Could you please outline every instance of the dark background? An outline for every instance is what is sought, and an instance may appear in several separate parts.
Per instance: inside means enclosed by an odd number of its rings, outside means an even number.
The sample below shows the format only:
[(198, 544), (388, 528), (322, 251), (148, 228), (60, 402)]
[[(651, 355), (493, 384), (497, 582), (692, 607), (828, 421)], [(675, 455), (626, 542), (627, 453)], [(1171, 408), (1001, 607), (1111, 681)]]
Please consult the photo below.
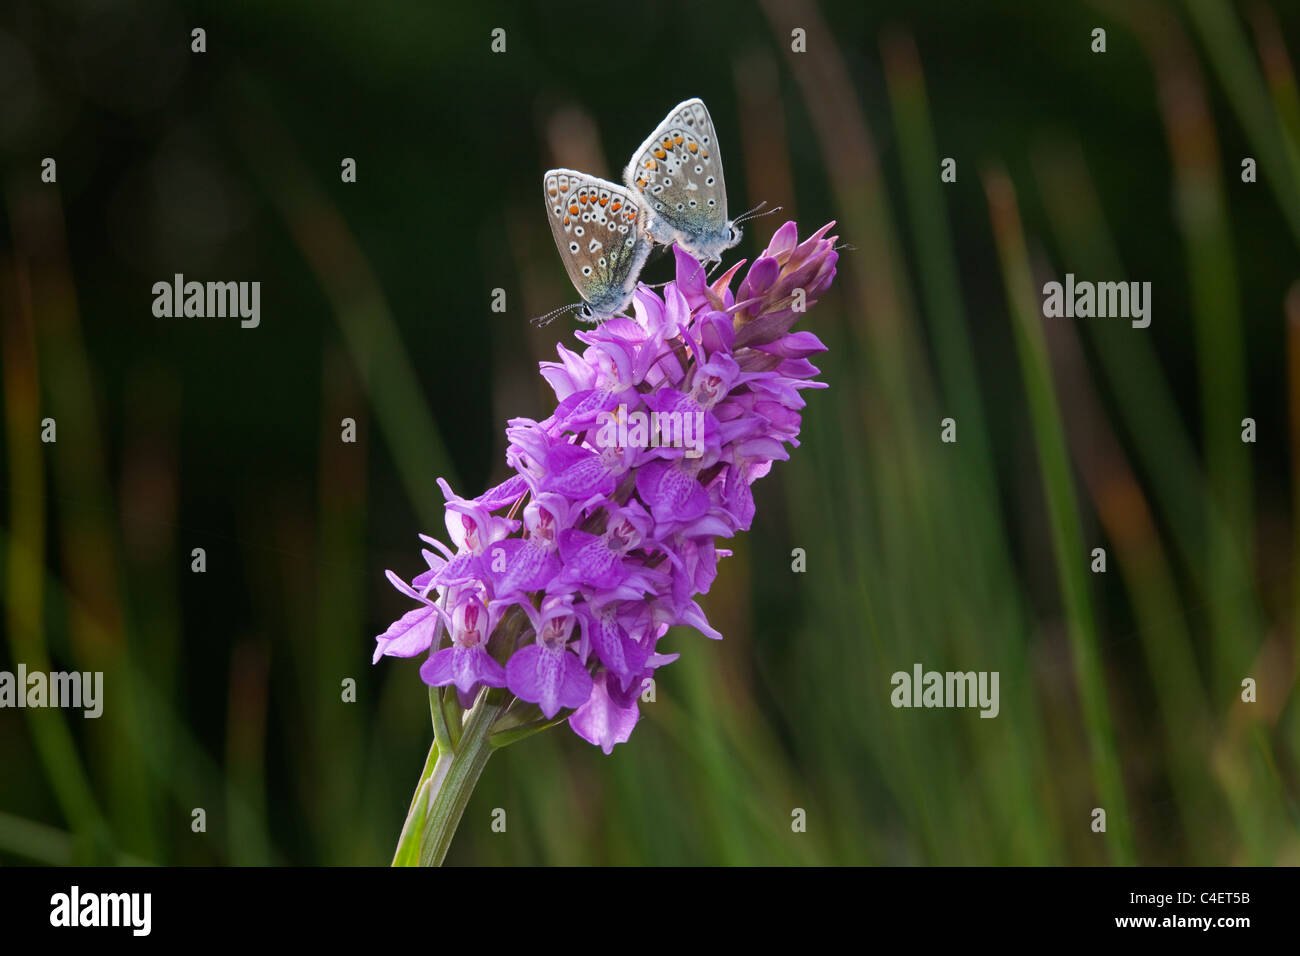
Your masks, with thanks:
[[(1300, 11), (1286, 3), (854, 3), (564, 4), (16, 2), (0, 11), (0, 294), (4, 312), (4, 668), (105, 670), (107, 705), (100, 722), (54, 711), (0, 711), (0, 859), (8, 862), (387, 863), (431, 735), (417, 662), (368, 663), (374, 636), (406, 608), (381, 573), (419, 570), (417, 530), (443, 535), (438, 474), (469, 497), (503, 477), (505, 419), (546, 416), (553, 400), (536, 371), (572, 323), (533, 329), (527, 320), (573, 299), (537, 196), (542, 171), (564, 164), (617, 180), (628, 155), (675, 102), (700, 95), (718, 125), (732, 210), (774, 202), (783, 212), (751, 223), (733, 256), (753, 256), (786, 217), (807, 233), (833, 218), (844, 242), (837, 285), (806, 322), (832, 349), (819, 364), (832, 389), (809, 394), (803, 447), (757, 486), (758, 516), (704, 604), (724, 643), (681, 632), (634, 738), (608, 758), (561, 727), (492, 760), (449, 857), (455, 863), (1300, 863), (1293, 480), (1300, 223), (1300, 118), (1291, 57), (1300, 51)], [(1111, 319), (1042, 320), (1039, 288), (1069, 271), (1081, 279), (1151, 281), (1155, 319), (1145, 331)], [(1002, 714), (891, 709), (889, 675), (920, 661), (927, 669), (1000, 671)], [(152, 284), (185, 279), (261, 281), (261, 320), (154, 318)], [(957, 158), (958, 183), (939, 184), (938, 159)], [(939, 443), (939, 419), (958, 420), (958, 444)], [(1240, 182), (1241, 157), (1259, 160), (1259, 183)], [(1108, 549), (1107, 574), (1090, 573), (1092, 547)], [(40, 183), (43, 157), (57, 158), (58, 184)], [(58, 443), (39, 443), (43, 417), (57, 419)], [(357, 420), (359, 443), (339, 441), (341, 418)], [(1255, 705), (1238, 701), (1245, 676), (1260, 682)], [(341, 158), (357, 159), (358, 182), (340, 183)], [(655, 258), (646, 281), (668, 279), (671, 259)], [(488, 829), (493, 807), (510, 814), (506, 835)], [(794, 547), (808, 552), (809, 574), (790, 573)], [(1108, 833), (1091, 832), (1092, 808), (1107, 808)], [(790, 52), (792, 28), (806, 29), (808, 53)], [(1245, 416), (1258, 422), (1258, 443), (1239, 441)], [(808, 832), (791, 833), (792, 808), (808, 811)], [(493, 27), (508, 31), (505, 54), (489, 51)], [(192, 28), (206, 29), (207, 53), (190, 52)], [(206, 808), (208, 832), (191, 832), (192, 808)], [(345, 677), (358, 681), (357, 703), (339, 701)], [(1107, 53), (1089, 51), (1096, 26), (1107, 29)], [(493, 288), (506, 290), (507, 312), (489, 311)], [(195, 547), (206, 549), (207, 572), (189, 571)]]

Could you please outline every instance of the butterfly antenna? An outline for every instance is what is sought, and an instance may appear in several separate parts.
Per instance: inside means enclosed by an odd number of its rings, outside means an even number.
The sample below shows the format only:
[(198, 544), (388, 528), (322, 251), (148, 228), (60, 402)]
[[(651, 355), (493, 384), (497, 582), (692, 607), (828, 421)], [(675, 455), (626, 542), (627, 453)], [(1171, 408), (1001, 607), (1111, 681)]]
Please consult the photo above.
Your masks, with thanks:
[(577, 304), (571, 304), (560, 307), (545, 314), (532, 319), (531, 324), (539, 328), (543, 327), (547, 325), (556, 318), (561, 315), (581, 308), (581, 303)]
[(777, 206), (764, 210), (767, 201), (763, 201), (748, 211), (733, 220), (733, 225), (738, 225), (751, 219), (772, 214), (780, 211), (783, 207)]

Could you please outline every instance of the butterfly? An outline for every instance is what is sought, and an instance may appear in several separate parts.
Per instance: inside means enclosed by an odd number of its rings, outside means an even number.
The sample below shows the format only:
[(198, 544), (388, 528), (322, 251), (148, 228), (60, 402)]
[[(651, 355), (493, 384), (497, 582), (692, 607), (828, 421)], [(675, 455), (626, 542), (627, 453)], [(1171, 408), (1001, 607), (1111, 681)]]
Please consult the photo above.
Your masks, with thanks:
[(725, 184), (715, 128), (702, 99), (691, 98), (677, 105), (634, 153), (622, 176), (628, 189), (644, 199), (646, 208), (645, 230), (657, 241), (666, 245), (674, 242), (702, 262), (720, 261), (721, 253), (738, 243), (742, 234), (737, 221), (728, 219)]
[(569, 276), (584, 302), (579, 306), (567, 306), (533, 321), (542, 326), (561, 313), (576, 309), (579, 319), (588, 322), (599, 322), (624, 311), (632, 299), (641, 270), (653, 246), (653, 241), (646, 232), (644, 203), (631, 192), (616, 184), (578, 171), (561, 168), (547, 171), (543, 176), (544, 195), (553, 236)]

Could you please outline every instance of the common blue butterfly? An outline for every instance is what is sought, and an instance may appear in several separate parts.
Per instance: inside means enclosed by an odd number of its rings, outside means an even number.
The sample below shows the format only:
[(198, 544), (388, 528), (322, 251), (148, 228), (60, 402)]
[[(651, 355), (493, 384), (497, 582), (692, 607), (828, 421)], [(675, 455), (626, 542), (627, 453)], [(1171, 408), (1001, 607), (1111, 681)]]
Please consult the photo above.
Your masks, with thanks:
[(631, 301), (641, 269), (654, 244), (644, 229), (644, 204), (635, 194), (611, 182), (577, 171), (562, 168), (549, 170), (544, 176), (544, 194), (553, 235), (568, 274), (583, 301), (579, 307), (566, 307), (534, 321), (543, 325), (562, 312), (576, 308), (578, 317), (586, 322), (598, 322), (623, 311)]

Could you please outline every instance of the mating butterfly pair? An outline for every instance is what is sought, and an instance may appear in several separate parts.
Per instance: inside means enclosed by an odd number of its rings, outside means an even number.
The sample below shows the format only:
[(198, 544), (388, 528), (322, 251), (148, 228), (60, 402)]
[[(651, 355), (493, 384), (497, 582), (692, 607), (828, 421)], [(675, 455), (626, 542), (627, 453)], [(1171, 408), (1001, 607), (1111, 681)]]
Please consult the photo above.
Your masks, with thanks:
[[(722, 166), (712, 119), (702, 101), (696, 97), (678, 104), (639, 147), (624, 171), (624, 186), (569, 169), (553, 169), (544, 174), (544, 191), (553, 235), (570, 278), (583, 300), (576, 313), (581, 320), (596, 323), (623, 311), (631, 301), (639, 275), (654, 243), (677, 244), (702, 262), (713, 262), (740, 240), (741, 232), (735, 221), (729, 220)], [(543, 324), (558, 312), (536, 321)]]

